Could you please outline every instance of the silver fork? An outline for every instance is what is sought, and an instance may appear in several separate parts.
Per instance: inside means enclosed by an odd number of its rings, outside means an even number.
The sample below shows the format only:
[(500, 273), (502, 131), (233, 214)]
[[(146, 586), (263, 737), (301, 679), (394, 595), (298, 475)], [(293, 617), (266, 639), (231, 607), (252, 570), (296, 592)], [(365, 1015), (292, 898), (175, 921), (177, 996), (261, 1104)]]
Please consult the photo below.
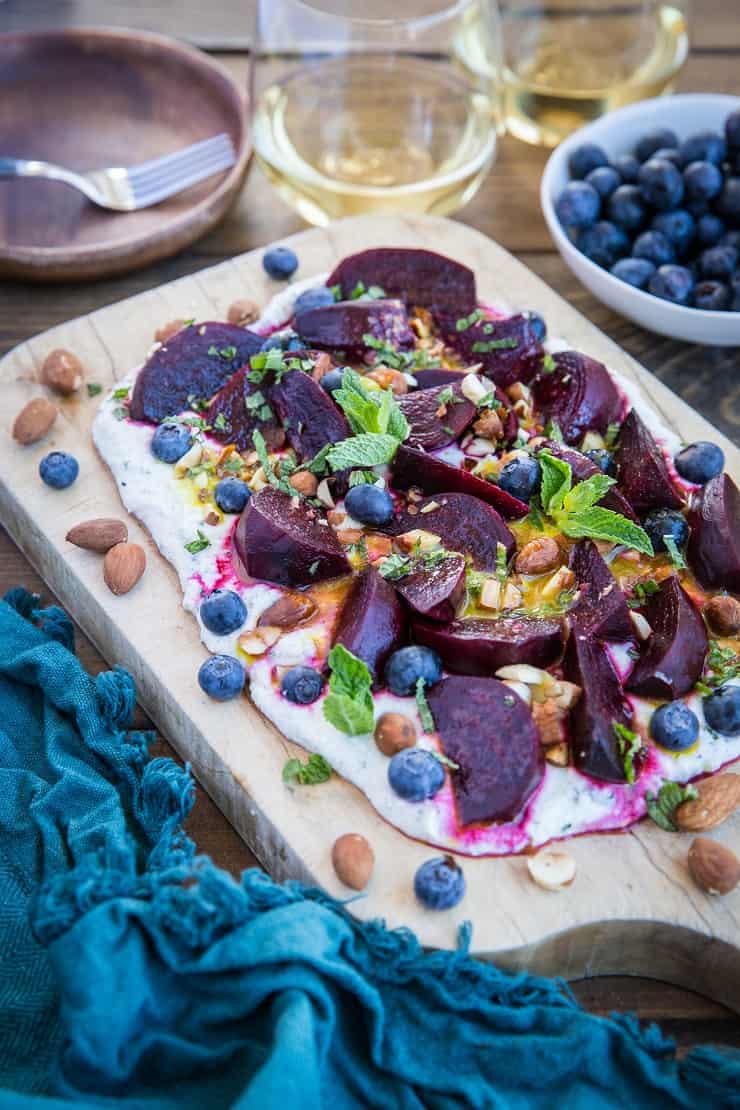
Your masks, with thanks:
[(63, 182), (79, 190), (95, 204), (103, 208), (116, 211), (132, 211), (153, 205), (231, 167), (237, 160), (231, 139), (226, 133), (201, 141), (176, 152), (130, 168), (112, 167), (81, 173), (47, 162), (0, 156), (0, 177), (34, 177)]

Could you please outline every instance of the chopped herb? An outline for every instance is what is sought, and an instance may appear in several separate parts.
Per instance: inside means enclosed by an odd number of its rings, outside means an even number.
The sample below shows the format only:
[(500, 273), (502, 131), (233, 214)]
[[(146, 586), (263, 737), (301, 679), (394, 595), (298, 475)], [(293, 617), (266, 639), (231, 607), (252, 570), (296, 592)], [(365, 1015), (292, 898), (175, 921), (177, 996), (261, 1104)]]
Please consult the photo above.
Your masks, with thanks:
[(429, 733), (433, 732), (435, 728), (434, 720), (425, 695), (425, 680), (423, 676), (419, 676), (415, 685), (415, 698), (417, 707), (424, 732)]
[(118, 406), (114, 408), (112, 414), (116, 420), (121, 421), (128, 417), (128, 409), (122, 406)]
[(477, 341), (473, 343), (471, 349), (473, 353), (488, 353), (495, 350), (506, 349), (513, 349), (518, 347), (518, 342), (512, 337), (496, 339), (482, 341)]
[(449, 436), (454, 436), (455, 433), (453, 428), (449, 425), (443, 425), (442, 430)]
[(437, 398), (439, 406), (446, 406), (452, 403), (462, 403), (463, 399), (457, 397), (451, 385), (446, 385), (440, 392)]
[(479, 321), (484, 318), (484, 314), (482, 310), (476, 308), (469, 316), (458, 319), (455, 325), (457, 331), (462, 332), (467, 330)]
[(557, 368), (557, 364), (552, 356), (548, 353), (546, 353), (543, 358), (541, 369), (543, 373), (548, 374), (553, 373)]
[(484, 334), (492, 334), (494, 331), (494, 325), (490, 322), (482, 325), (482, 330)]
[(659, 790), (657, 796), (648, 791), (646, 795), (647, 812), (654, 822), (666, 831), (679, 831), (674, 819), (675, 812), (680, 804), (698, 798), (698, 792), (696, 788), (690, 785), (685, 786), (672, 781), (664, 781)]
[(197, 412), (202, 412), (207, 410), (209, 406), (208, 399), (200, 398), (193, 394), (189, 394), (187, 400), (191, 409)]
[(254, 412), (264, 404), (266, 400), (264, 395), (261, 390), (257, 390), (245, 397), (245, 406), (248, 412)]
[(503, 404), (495, 395), (494, 390), (489, 390), (476, 404), (477, 410), (486, 410), (490, 409), (497, 410), (503, 408)]
[(636, 661), (640, 660), (641, 656), (640, 651), (632, 647), (627, 650), (627, 655), (631, 660)]
[(363, 470), (353, 470), (349, 477), (349, 487), (351, 488), (358, 485), (365, 484), (374, 484), (378, 477), (371, 471)]
[(635, 765), (635, 757), (642, 749), (642, 740), (640, 735), (618, 722), (613, 722), (613, 728), (617, 741), (619, 752), (622, 758), (627, 783), (634, 784), (636, 780)]
[(192, 326), (195, 322), (195, 318), (189, 318), (185, 320), (184, 320), (182, 324), (183, 329)]
[(329, 692), (323, 701), (323, 713), (328, 722), (338, 729), (350, 735), (363, 734), (372, 731), (374, 716), (374, 705), (372, 695), (372, 677), (367, 665), (338, 643), (332, 648), (328, 660), (330, 669)]
[[(98, 395), (102, 392), (103, 386), (99, 383), (87, 383), (87, 392), (89, 397), (94, 397)], [(113, 395), (115, 398), (115, 391)]]
[(190, 554), (194, 555), (199, 553), (210, 546), (210, 541), (199, 528), (197, 531), (197, 538), (184, 545), (184, 547)]
[(662, 538), (669, 554), (673, 565), (675, 569), (680, 570), (686, 569), (686, 562), (676, 543), (675, 538), (671, 535), (666, 535)]
[[(250, 357), (250, 370), (247, 375), (248, 381), (253, 384), (260, 384), (269, 373), (274, 373), (277, 382), (290, 368), (300, 367), (300, 360), (290, 360), (286, 363), (283, 352), (277, 348), (272, 348), (265, 352), (260, 352)], [(291, 362), (296, 366), (290, 366)]]
[(214, 429), (227, 433), (230, 431), (230, 426), (227, 421), (223, 412), (219, 412), (216, 417), (213, 425)]
[(431, 750), (431, 754), (442, 764), (452, 770), (459, 770), (460, 766), (459, 764), (442, 753), (435, 750)]
[(227, 361), (231, 361), (235, 359), (237, 355), (237, 349), (234, 345), (219, 349), (214, 345), (210, 345), (207, 352), (209, 356), (213, 357), (217, 356)]
[(544, 430), (545, 436), (553, 441), (561, 444), (565, 441), (558, 422), (551, 419), (546, 424)]
[(399, 351), (388, 341), (378, 339), (366, 332), (363, 336), (363, 343), (369, 348), (378, 352), (378, 361), (382, 364), (394, 369), (406, 371), (440, 365), (439, 360), (434, 358), (424, 349), (417, 349), (409, 351)]
[(241, 471), (244, 465), (242, 458), (238, 453), (232, 453), (223, 464), (223, 469), (233, 473), (237, 473)]
[(496, 547), (496, 577), (503, 586), (506, 582), (508, 572), (507, 563), (507, 554), (505, 545), (499, 541)]
[(268, 453), (265, 440), (259, 429), (254, 429), (252, 436), (253, 444), (266, 478), (269, 484), (292, 497), (298, 496), (298, 492), (286, 481), (278, 476)]
[(113, 399), (118, 400), (124, 400), (129, 397), (130, 387), (119, 387), (113, 391), (112, 395)]
[(341, 301), (342, 297), (342, 290), (340, 284), (336, 284), (332, 286), (331, 285), (330, 289), (335, 301)]
[(320, 559), (315, 559), (309, 566), (308, 570), (311, 577), (313, 577), (316, 573), (320, 564)]
[(379, 285), (371, 285), (368, 289), (362, 281), (358, 281), (354, 288), (350, 294), (349, 299), (354, 300), (364, 296), (370, 299), (381, 299), (385, 297), (385, 292)]
[(503, 702), (507, 707), (511, 707), (515, 705), (515, 695), (508, 694), (503, 696)]
[(646, 603), (647, 599), (659, 590), (658, 583), (653, 579), (648, 579), (636, 583), (633, 588), (633, 597), (628, 602), (629, 607), (634, 609), (639, 608)]
[(428, 570), (442, 562), (452, 554), (443, 548), (439, 547), (422, 553), (419, 549), (412, 555), (406, 556), (394, 553), (385, 558), (380, 566), (380, 574), (388, 580), (393, 581), (419, 570)]
[(608, 449), (612, 449), (616, 443), (620, 432), (620, 425), (617, 423), (609, 423), (604, 439), (605, 447)]
[(285, 783), (299, 785), (314, 785), (328, 781), (332, 773), (332, 767), (320, 754), (312, 753), (305, 764), (296, 758), (288, 760), (284, 766), (282, 774), (282, 778)]
[(740, 676), (740, 657), (732, 647), (723, 647), (714, 639), (709, 641), (709, 649), (706, 661), (703, 681), (696, 684), (696, 690), (705, 695), (711, 693), (712, 689), (722, 685)]

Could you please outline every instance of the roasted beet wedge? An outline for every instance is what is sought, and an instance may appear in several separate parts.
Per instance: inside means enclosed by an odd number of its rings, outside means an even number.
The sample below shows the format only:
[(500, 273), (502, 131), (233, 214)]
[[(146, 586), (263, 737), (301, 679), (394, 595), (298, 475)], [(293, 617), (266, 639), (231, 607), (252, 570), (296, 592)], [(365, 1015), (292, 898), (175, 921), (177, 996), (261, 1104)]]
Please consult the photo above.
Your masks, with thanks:
[(443, 626), (415, 617), (411, 619), (414, 640), (437, 651), (447, 669), (454, 673), (491, 676), (498, 668), (506, 665), (526, 663), (543, 669), (558, 660), (562, 650), (563, 631), (559, 621), (551, 619), (531, 619), (516, 617), (503, 617), (496, 619), (465, 618)]
[(399, 489), (407, 489), (415, 485), (427, 494), (448, 492), (464, 493), (477, 498), (492, 506), (506, 519), (517, 519), (526, 515), (529, 509), (527, 504), (508, 494), (497, 485), (486, 481), (415, 448), (400, 444), (393, 465), (393, 485)]
[(575, 575), (579, 590), (577, 598), (569, 612), (569, 618), (573, 634), (590, 636), (615, 641), (626, 641), (634, 638), (634, 633), (625, 596), (594, 543), (588, 539), (582, 539), (571, 550), (569, 565)]
[(279, 490), (267, 487), (252, 497), (240, 518), (234, 536), (236, 551), (247, 573), (252, 577), (291, 587), (306, 586), (322, 580), (349, 574), (351, 569), (343, 549), (330, 527), (322, 525), (323, 515), (303, 501), (296, 506), (293, 498)]
[(578, 685), (582, 692), (571, 714), (571, 747), (574, 764), (578, 770), (600, 780), (618, 783), (627, 781), (624, 757), (614, 725), (619, 724), (629, 728), (632, 724), (632, 710), (624, 695), (621, 684), (603, 643), (589, 636), (572, 635), (568, 642), (563, 661), (563, 671), (566, 679)]
[(420, 569), (399, 579), (395, 583), (396, 590), (412, 611), (431, 620), (447, 623), (455, 619), (457, 610), (465, 595), (466, 587), (466, 563), (464, 557), (458, 554), (451, 555), (430, 567)]
[(691, 529), (687, 552), (689, 564), (703, 586), (727, 589), (735, 593), (740, 593), (740, 492), (728, 474), (720, 474), (709, 481), (693, 499), (688, 517), (688, 521)]
[(450, 369), (439, 367), (430, 367), (416, 370), (413, 374), (420, 390), (427, 390), (433, 388), (461, 382), (467, 371)]
[(234, 444), (240, 452), (253, 449), (253, 431), (258, 428), (264, 436), (268, 448), (275, 449), (282, 447), (285, 442), (285, 433), (274, 417), (264, 421), (258, 419), (258, 410), (249, 410), (246, 406), (246, 398), (260, 388), (251, 384), (247, 377), (248, 371), (246, 367), (234, 374), (214, 398), (205, 414), (205, 420), (211, 427), (211, 435), (225, 443)]
[(404, 611), (392, 585), (380, 576), (374, 568), (368, 567), (354, 579), (341, 613), (334, 639), (334, 643), (341, 643), (346, 649), (366, 663), (374, 679), (383, 673), (385, 663), (390, 654), (400, 646), (404, 638), (406, 623)]
[(708, 639), (703, 619), (674, 574), (662, 581), (658, 590), (647, 599), (644, 614), (652, 630), (639, 659), (626, 684), (628, 690), (643, 696), (673, 700), (691, 690), (702, 672), (708, 646)]
[(636, 513), (643, 514), (658, 508), (681, 508), (682, 502), (672, 482), (662, 452), (648, 429), (633, 408), (622, 423), (616, 457), (619, 488)]
[(387, 296), (401, 299), (408, 305), (453, 310), (461, 314), (469, 314), (476, 306), (476, 292), (474, 274), (469, 268), (445, 256), (427, 250), (403, 248), (374, 248), (346, 257), (335, 269), (326, 281), (328, 286), (340, 285), (343, 297), (349, 297), (360, 282), (368, 289), (371, 285), (381, 286)]
[(392, 531), (397, 535), (416, 529), (422, 529), (439, 536), (442, 546), (451, 551), (457, 551), (470, 556), (478, 570), (496, 571), (498, 545), (502, 543), (506, 551), (507, 561), (513, 556), (516, 545), (515, 538), (497, 511), (477, 498), (464, 493), (446, 493), (428, 497), (410, 506), (419, 510), (414, 514), (404, 510), (394, 523)]
[(413, 345), (414, 337), (409, 325), (406, 311), (401, 301), (395, 300), (337, 302), (333, 305), (309, 310), (297, 316), (294, 323), (297, 332), (308, 348), (314, 348), (343, 351), (348, 357), (360, 358), (368, 350), (363, 336), (370, 335), (375, 339), (386, 342), (397, 348), (406, 348)]
[(410, 434), (407, 441), (410, 446), (433, 450), (441, 448), (455, 441), (469, 427), (476, 415), (476, 406), (464, 397), (459, 384), (414, 391), (398, 398), (398, 404), (410, 425)]
[[(415, 370), (413, 375), (417, 382), (420, 390), (424, 390), (439, 386), (460, 384), (467, 371), (448, 370), (441, 368), (428, 368), (420, 370)], [(519, 425), (517, 415), (512, 409), (510, 400), (503, 390), (490, 381), (490, 385), (500, 405), (498, 413), (503, 425), (503, 442), (510, 442), (516, 438)], [(484, 379), (484, 383), (490, 380)]]
[(183, 328), (151, 355), (136, 379), (130, 407), (132, 419), (159, 422), (190, 407), (189, 397), (209, 401), (228, 380), (262, 345), (264, 338), (238, 326), (223, 323), (209, 322)]
[(585, 433), (590, 430), (605, 434), (609, 424), (619, 421), (624, 410), (624, 403), (611, 377), (603, 364), (579, 352), (567, 351), (554, 355), (555, 369), (548, 373), (540, 372), (532, 383), (535, 406), (545, 419), (556, 421), (567, 444), (579, 444)]
[[(569, 448), (553, 441), (548, 441), (544, 447), (555, 457), (560, 458), (571, 466), (574, 483), (584, 481), (595, 474), (600, 473), (599, 469), (589, 458), (573, 448)], [(598, 504), (601, 506), (637, 522), (638, 519), (630, 504), (616, 486), (612, 486)]]
[[(516, 381), (530, 382), (537, 372), (542, 362), (543, 350), (529, 319), (522, 315), (489, 321), (485, 319), (459, 332), (456, 326), (458, 317), (446, 313), (436, 318), (445, 341), (471, 364), (482, 364), (484, 373), (504, 389)], [(495, 347), (500, 342), (503, 346)]]
[(269, 392), (270, 400), (286, 432), (289, 443), (296, 453), (300, 461), (313, 458), (319, 450), (329, 443), (335, 443), (351, 436), (351, 430), (347, 421), (340, 409), (327, 393), (309, 374), (301, 370), (293, 370), (282, 376), (279, 382), (271, 387)]
[(427, 697), (444, 753), (459, 766), (451, 775), (459, 822), (464, 826), (479, 822), (510, 821), (517, 817), (542, 779), (544, 766), (542, 745), (528, 706), (503, 683), (494, 678), (475, 679), (448, 677), (436, 684), (429, 692)]

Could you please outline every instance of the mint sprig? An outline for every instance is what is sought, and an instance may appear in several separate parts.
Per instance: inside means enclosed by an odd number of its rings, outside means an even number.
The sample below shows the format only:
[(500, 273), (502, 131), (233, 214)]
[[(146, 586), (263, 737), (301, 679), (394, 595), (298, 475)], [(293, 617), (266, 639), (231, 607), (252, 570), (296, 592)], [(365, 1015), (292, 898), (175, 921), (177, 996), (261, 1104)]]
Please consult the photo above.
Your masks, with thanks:
[(289, 759), (283, 767), (282, 778), (286, 784), (294, 785), (311, 785), (323, 783), (330, 778), (333, 769), (326, 759), (318, 754), (312, 753), (305, 764), (298, 758)]
[(408, 422), (395, 400), (391, 390), (375, 391), (368, 390), (357, 372), (349, 368), (344, 371), (341, 388), (333, 392), (333, 397), (345, 413), (354, 435), (334, 445), (327, 451), (326, 459), (334, 472), (350, 467), (368, 468), (389, 463), (393, 460), (399, 443), (406, 439), (410, 431)]
[(697, 789), (690, 785), (684, 786), (678, 783), (666, 780), (662, 784), (656, 796), (649, 791), (646, 795), (647, 813), (657, 825), (667, 831), (679, 831), (674, 819), (675, 812), (679, 805), (687, 801), (696, 799), (698, 795)]
[(371, 689), (372, 685), (372, 676), (366, 664), (351, 653), (341, 644), (334, 644), (328, 659), (330, 669), (329, 692), (323, 701), (323, 713), (327, 721), (341, 731), (351, 735), (363, 734), (372, 731), (374, 720), (374, 706)]

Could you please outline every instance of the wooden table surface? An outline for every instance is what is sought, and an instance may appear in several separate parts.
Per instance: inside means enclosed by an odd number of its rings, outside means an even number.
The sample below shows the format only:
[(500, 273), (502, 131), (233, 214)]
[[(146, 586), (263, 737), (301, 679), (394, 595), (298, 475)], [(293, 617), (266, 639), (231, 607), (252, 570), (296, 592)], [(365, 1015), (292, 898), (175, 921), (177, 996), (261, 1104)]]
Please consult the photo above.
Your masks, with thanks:
[[(504, 244), (675, 391), (736, 441), (740, 438), (740, 351), (698, 348), (647, 333), (603, 307), (575, 280), (554, 250), (539, 209), (537, 192), (546, 153), (508, 138), (502, 142), (495, 167), (479, 193), (456, 217)], [(0, 281), (0, 354), (45, 328), (253, 248), (279, 239), (305, 226), (274, 194), (254, 164), (241, 197), (219, 228), (175, 258), (125, 277), (83, 285), (37, 286)], [(124, 5), (102, 0), (37, 0), (30, 6), (23, 0), (0, 0), (0, 31), (102, 23), (172, 32), (216, 53), (242, 81), (246, 79), (247, 59), (244, 50), (250, 40), (249, 0), (221, 0), (204, 8), (194, 0), (175, 5), (169, 0), (140, 0)], [(585, 980), (574, 985), (575, 993), (592, 1012), (607, 1014), (614, 1009), (636, 1011), (643, 1021), (659, 1020), (665, 1032), (675, 1037), (681, 1048), (711, 1040), (740, 1046), (740, 1017), (701, 996), (650, 980), (613, 977)], [(678, 82), (679, 90), (740, 93), (740, 26), (734, 0), (698, 0), (693, 33), (694, 50)], [(200, 848), (235, 875), (256, 861), (201, 789), (188, 828)], [(0, 526), (0, 595), (12, 585), (23, 584), (49, 598), (49, 591)], [(107, 666), (89, 642), (78, 633), (79, 653), (85, 665), (94, 673)], [(159, 740), (156, 754), (174, 754), (164, 740)], [(139, 711), (137, 725), (148, 725), (143, 712)]]

